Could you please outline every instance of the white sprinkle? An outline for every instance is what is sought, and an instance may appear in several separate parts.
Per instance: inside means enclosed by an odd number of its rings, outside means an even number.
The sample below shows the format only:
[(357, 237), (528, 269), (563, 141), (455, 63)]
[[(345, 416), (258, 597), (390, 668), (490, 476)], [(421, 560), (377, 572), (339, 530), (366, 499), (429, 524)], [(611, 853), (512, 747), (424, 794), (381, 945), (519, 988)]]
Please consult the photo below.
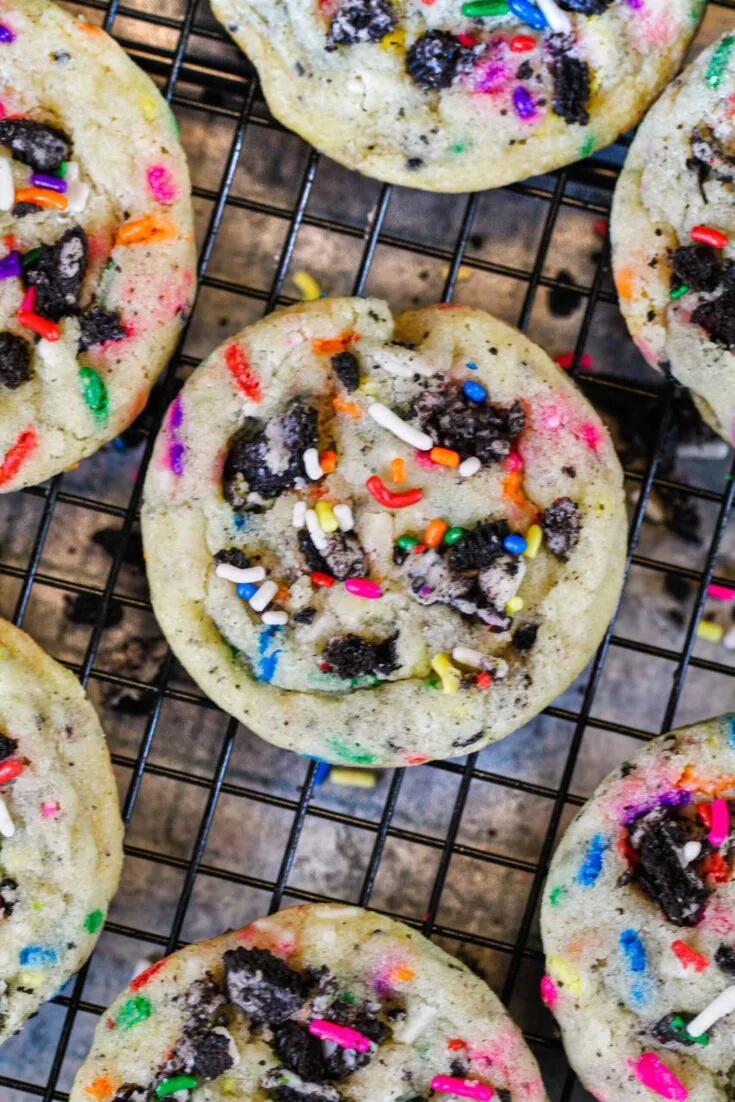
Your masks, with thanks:
[(270, 625), (276, 625), (281, 626), (288, 623), (289, 617), (285, 611), (279, 610), (271, 610), (263, 613), (262, 618), (263, 623)]
[(410, 1045), (418, 1038), (432, 1019), (436, 1016), (437, 1012), (435, 1008), (421, 1001), (416, 1007), (409, 1012), (404, 1022), (396, 1024), (393, 1030), (394, 1036), (400, 1043)]
[(302, 457), (307, 476), (313, 481), (315, 481), (323, 477), (324, 473), (321, 466), (318, 453), (315, 448), (310, 448), (305, 450)]
[(483, 661), (483, 657), (481, 653), (475, 649), (462, 646), (458, 646), (453, 649), (452, 656), (457, 663), (474, 668), (481, 668)]
[(470, 477), (474, 475), (480, 470), (482, 465), (479, 458), (474, 456), (468, 458), (461, 463), (458, 469), (460, 476), (465, 477)]
[(690, 864), (698, 858), (702, 849), (701, 843), (697, 841), (689, 841), (684, 846), (682, 852), (683, 862), (685, 866)]
[(300, 500), (295, 503), (293, 509), (292, 523), (294, 527), (298, 529), (303, 528), (305, 522), (305, 518), (307, 507), (305, 502)]
[(430, 436), (409, 424), (382, 403), (375, 402), (369, 406), (368, 412), (377, 423), (391, 432), (400, 439), (417, 449), (423, 451), (429, 451), (434, 445)]
[(334, 514), (342, 531), (349, 531), (353, 529), (354, 525), (354, 519), (352, 509), (348, 504), (340, 503), (333, 507)]
[(4, 837), (12, 837), (15, 833), (15, 828), (6, 805), (1, 796), (0, 798), (0, 834)]
[(10, 160), (3, 156), (0, 160), (0, 210), (7, 211), (11, 210), (14, 204), (15, 194), (15, 188)]
[(81, 181), (78, 164), (74, 162), (68, 162), (66, 175), (67, 189), (66, 193), (67, 205), (66, 209), (67, 213), (80, 213), (85, 209), (90, 193), (90, 188), (88, 184)]
[(278, 590), (278, 586), (274, 581), (270, 580), (263, 583), (249, 601), (250, 606), (254, 611), (259, 612), (264, 611), (274, 598)]
[(217, 565), (215, 573), (219, 577), (235, 583), (252, 583), (264, 581), (266, 575), (265, 569), (261, 566), (257, 566), (246, 568), (238, 568), (230, 564), (222, 563)]
[(554, 0), (536, 0), (537, 5), (545, 17), (552, 31), (564, 33), (569, 33), (572, 28), (571, 22), (567, 14), (558, 7)]
[(318, 551), (324, 551), (328, 545), (328, 538), (321, 528), (316, 512), (312, 509), (307, 509), (305, 516), (305, 522), (312, 542)]
[(697, 1037), (708, 1031), (719, 1019), (732, 1012), (735, 1008), (735, 985), (730, 985), (723, 991), (689, 1023), (686, 1028), (687, 1034), (691, 1037)]

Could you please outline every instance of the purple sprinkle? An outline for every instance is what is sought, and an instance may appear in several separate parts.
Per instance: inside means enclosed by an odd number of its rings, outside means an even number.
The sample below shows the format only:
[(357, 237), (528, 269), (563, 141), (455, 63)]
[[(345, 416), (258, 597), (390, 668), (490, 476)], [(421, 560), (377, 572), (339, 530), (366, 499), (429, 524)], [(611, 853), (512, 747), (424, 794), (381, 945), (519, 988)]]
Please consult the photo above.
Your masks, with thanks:
[(635, 10), (639, 10), (642, 6), (642, 0), (627, 0), (628, 5)]
[(185, 450), (185, 446), (182, 442), (175, 441), (170, 444), (169, 451), (169, 463), (171, 471), (177, 476), (182, 476), (184, 467), (183, 460)]
[(20, 277), (22, 273), (22, 268), (18, 252), (13, 251), (0, 260), (0, 279)]
[(61, 177), (39, 172), (32, 172), (30, 178), (31, 185), (61, 193), (67, 192), (67, 182)]
[(13, 42), (17, 36), (6, 24), (0, 24), (0, 43), (8, 44)]
[(687, 805), (691, 799), (691, 795), (688, 791), (681, 789), (675, 789), (653, 797), (642, 804), (633, 806), (626, 811), (622, 821), (624, 825), (629, 825), (642, 815), (647, 813), (662, 805), (673, 806)]
[(424, 597), (429, 596), (432, 592), (431, 586), (425, 585), (420, 588), (420, 596)]
[(171, 406), (169, 416), (169, 428), (174, 429), (180, 427), (183, 421), (183, 404), (180, 396), (177, 396)]
[(522, 119), (529, 119), (535, 116), (536, 112), (535, 102), (527, 90), (523, 86), (519, 86), (514, 90), (512, 98), (515, 110), (518, 116)]

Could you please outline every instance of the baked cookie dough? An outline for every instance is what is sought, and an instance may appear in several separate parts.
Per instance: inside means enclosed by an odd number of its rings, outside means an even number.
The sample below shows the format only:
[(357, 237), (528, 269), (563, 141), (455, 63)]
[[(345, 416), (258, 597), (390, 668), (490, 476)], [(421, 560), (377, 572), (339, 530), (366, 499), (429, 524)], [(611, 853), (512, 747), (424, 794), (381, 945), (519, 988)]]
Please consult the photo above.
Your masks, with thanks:
[(116, 789), (104, 736), (93, 708), (73, 675), (50, 658), (28, 636), (5, 621), (0, 621), (0, 1044), (12, 1035), (51, 997), (88, 958), (101, 931), (109, 901), (117, 888), (122, 860), (122, 830)]
[(10, 0), (0, 11), (0, 493), (36, 483), (77, 463), (124, 430), (143, 409), (151, 387), (171, 354), (192, 302), (195, 278), (189, 176), (174, 117), (150, 80), (104, 32), (43, 0)]
[(704, 0), (493, 0), (489, 3), (463, 3), (457, 0), (234, 0), (212, 0), (214, 13), (256, 65), (270, 110), (283, 123), (340, 163), (382, 180), (433, 191), (462, 192), (500, 186), (575, 161), (610, 143), (636, 122), (675, 73), (703, 15)]
[(732, 1032), (735, 1003), (735, 838), (732, 827), (735, 795), (735, 715), (728, 715), (660, 736), (634, 755), (603, 782), (569, 828), (554, 856), (545, 891), (541, 918), (548, 973), (542, 982), (542, 995), (558, 1021), (569, 1059), (587, 1089), (601, 1102), (653, 1102), (657, 1097), (694, 1102), (726, 1102), (734, 1097), (735, 1067)]
[(732, 98), (735, 91), (735, 33), (727, 33), (701, 55), (674, 81), (644, 120), (632, 144), (615, 192), (611, 225), (614, 274), (622, 311), (633, 338), (649, 364), (673, 375), (688, 388), (704, 419), (731, 444), (735, 441), (735, 129)]
[(544, 1102), (546, 1095), (534, 1060), (517, 1029), (492, 991), (468, 968), (401, 923), (352, 906), (312, 905), (291, 908), (225, 935), (189, 946), (162, 960), (137, 977), (107, 1011), (97, 1029), (91, 1053), (77, 1075), (69, 1102), (146, 1102), (175, 1094), (176, 1102), (269, 1102), (424, 1102), (464, 1098), (500, 1102)]
[(626, 528), (621, 469), (606, 431), (587, 401), (547, 355), (514, 329), (478, 310), (441, 305), (392, 317), (384, 301), (337, 297), (292, 307), (249, 327), (217, 349), (190, 378), (168, 411), (147, 476), (141, 521), (154, 611), (173, 651), (206, 694), (269, 742), (334, 762), (391, 767), (467, 753), (516, 730), (569, 685), (591, 656), (608, 623), (621, 587)]

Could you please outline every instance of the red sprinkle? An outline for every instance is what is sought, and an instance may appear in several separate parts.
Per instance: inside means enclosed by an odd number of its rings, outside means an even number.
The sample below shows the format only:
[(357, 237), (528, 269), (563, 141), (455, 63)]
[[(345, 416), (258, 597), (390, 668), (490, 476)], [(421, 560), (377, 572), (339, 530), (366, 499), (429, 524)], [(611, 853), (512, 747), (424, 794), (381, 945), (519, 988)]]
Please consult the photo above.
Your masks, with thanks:
[(236, 385), (249, 400), (259, 402), (262, 396), (261, 386), (257, 377), (253, 372), (243, 350), (239, 344), (231, 344), (225, 351), (225, 361), (228, 369)]
[(417, 488), (401, 492), (391, 491), (385, 486), (379, 476), (373, 474), (365, 483), (367, 489), (377, 502), (385, 507), (394, 509), (407, 507), (418, 503), (423, 497), (423, 491)]
[[(555, 357), (555, 361), (562, 369), (567, 370), (571, 369), (574, 359), (574, 352), (566, 352)], [(588, 353), (584, 353), (580, 359), (579, 365), (582, 370), (588, 371), (592, 369), (593, 363), (592, 358)]]
[(316, 571), (311, 573), (311, 580), (312, 584), (318, 587), (331, 588), (335, 583), (335, 579), (323, 572)]
[(23, 771), (23, 762), (17, 759), (10, 759), (0, 764), (0, 784), (8, 783), (20, 775)]
[(42, 338), (50, 342), (54, 342), (59, 340), (61, 335), (59, 327), (53, 322), (21, 308), (17, 314), (17, 319), (19, 324), (38, 334)]
[(536, 40), (532, 36), (522, 35), (512, 37), (509, 44), (511, 51), (516, 53), (529, 51), (535, 48), (536, 44)]
[(13, 479), (23, 463), (37, 447), (37, 434), (32, 426), (20, 433), (15, 442), (8, 451), (0, 467), (0, 485), (4, 485)]
[(698, 816), (703, 824), (709, 829), (712, 823), (712, 818), (710, 805), (706, 803), (696, 804), (696, 809)]
[(144, 986), (162, 969), (166, 962), (167, 958), (163, 958), (155, 963), (135, 977), (130, 983), (130, 990), (136, 991)]
[(715, 884), (721, 884), (729, 882), (732, 877), (732, 871), (720, 853), (713, 853), (704, 858), (699, 864), (699, 872), (704, 875), (706, 879)]
[(468, 1047), (466, 1042), (461, 1039), (457, 1038), (450, 1038), (447, 1042), (447, 1047), (452, 1051), (458, 1051), (464, 1049)]
[(707, 957), (688, 946), (682, 940), (678, 939), (672, 943), (671, 948), (684, 966), (685, 967), (693, 966), (696, 972), (702, 972), (710, 965), (710, 961)]
[(492, 683), (492, 677), (487, 671), (483, 671), (477, 674), (476, 681), (477, 686), (481, 689), (489, 688)]
[(467, 47), (472, 47), (476, 45), (477, 39), (473, 35), (467, 34), (458, 34), (457, 37), (461, 45)]
[(692, 228), (690, 232), (690, 236), (693, 241), (707, 245), (719, 249), (724, 248), (728, 243), (728, 236), (712, 227), (701, 225), (697, 225)]

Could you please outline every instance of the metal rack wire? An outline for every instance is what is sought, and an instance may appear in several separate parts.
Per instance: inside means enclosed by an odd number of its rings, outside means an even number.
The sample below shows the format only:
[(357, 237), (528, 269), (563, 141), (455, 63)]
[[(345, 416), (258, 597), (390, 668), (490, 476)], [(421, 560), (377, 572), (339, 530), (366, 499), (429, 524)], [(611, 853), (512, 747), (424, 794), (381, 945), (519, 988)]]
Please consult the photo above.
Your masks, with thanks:
[[(478, 756), (420, 767), (452, 776), (456, 780), (443, 834), (403, 825), (395, 816), (405, 775), (391, 770), (381, 810), (372, 817), (314, 801), (317, 764), (311, 762), (295, 795), (284, 795), (227, 775), (239, 729), (234, 719), (226, 723), (211, 774), (203, 775), (153, 760), (151, 752), (167, 700), (206, 710), (215, 708), (191, 685), (176, 679), (170, 651), (153, 686), (104, 668), (98, 660), (107, 612), (113, 600), (137, 612), (151, 611), (149, 602), (118, 587), (126, 550), (136, 527), (144, 477), (157, 426), (181, 371), (193, 366), (198, 358), (184, 351), (187, 334), (152, 399), (153, 418), (135, 478), (124, 502), (65, 487), (65, 475), (25, 492), (40, 502), (36, 531), (24, 564), (0, 561), (0, 578), (18, 584), (13, 620), (22, 625), (35, 587), (98, 598), (97, 614), (81, 662), (69, 663), (85, 686), (95, 681), (133, 690), (150, 690), (150, 707), (136, 752), (114, 754), (115, 765), (126, 777), (123, 816), (129, 824), (146, 777), (203, 790), (203, 809), (187, 859), (130, 843), (126, 854), (181, 873), (181, 886), (167, 932), (151, 932), (144, 925), (108, 920), (105, 930), (140, 946), (137, 952), (168, 952), (179, 946), (197, 877), (207, 877), (215, 887), (227, 881), (268, 893), (273, 911), (287, 899), (314, 901), (329, 897), (290, 882), (304, 826), (312, 819), (367, 831), (372, 840), (357, 903), (369, 906), (387, 846), (393, 839), (425, 847), (438, 857), (425, 913), (420, 917), (399, 915), (432, 936), (489, 949), (507, 958), (501, 998), (516, 1010), (522, 970), (529, 963), (538, 970), (541, 955), (530, 938), (548, 863), (564, 813), (584, 802), (573, 790), (573, 777), (588, 730), (643, 740), (654, 732), (593, 712), (608, 654), (616, 648), (668, 662), (671, 677), (661, 730), (674, 724), (688, 671), (692, 668), (732, 678), (735, 667), (693, 652), (710, 581), (728, 582), (715, 571), (735, 492), (735, 463), (717, 487), (685, 484), (660, 469), (675, 402), (675, 388), (647, 377), (643, 382), (612, 374), (580, 374), (580, 364), (593, 331), (597, 306), (614, 303), (606, 244), (601, 248), (591, 281), (573, 288), (585, 301), (571, 368), (593, 402), (612, 392), (632, 406), (646, 403), (659, 427), (645, 465), (625, 472), (640, 490), (632, 520), (627, 565), (658, 574), (671, 573), (694, 584), (696, 592), (678, 650), (618, 633), (614, 620), (584, 678), (582, 695), (575, 707), (565, 701), (548, 709), (547, 714), (570, 725), (571, 732), (556, 785), (543, 784), (482, 765)], [(479, 196), (457, 197), (462, 212), (452, 248), (407, 236), (389, 228), (394, 189), (382, 185), (365, 224), (310, 209), (309, 203), (320, 158), (310, 151), (291, 204), (233, 191), (233, 181), (249, 136), (257, 127), (280, 133), (264, 106), (254, 74), (197, 0), (166, 6), (94, 0), (77, 8), (117, 37), (137, 62), (156, 79), (173, 108), (225, 120), (233, 129), (216, 188), (195, 182), (194, 197), (208, 213), (200, 248), (199, 286), (260, 304), (262, 313), (291, 301), (284, 289), (300, 232), (313, 227), (361, 246), (351, 291), (364, 293), (378, 248), (384, 247), (445, 265), (443, 300), (452, 299), (464, 266), (519, 282), (525, 289), (516, 323), (526, 330), (540, 289), (567, 286), (547, 273), (549, 252), (562, 210), (604, 217), (608, 212), (622, 148), (540, 179), (507, 188), (509, 195), (540, 200), (545, 207), (538, 244), (531, 268), (467, 254), (481, 201)], [(440, 920), (440, 907), (452, 860), (457, 857), (526, 874), (525, 896), (514, 938), (496, 937)], [(236, 871), (206, 860), (205, 850), (221, 797), (256, 801), (288, 814), (290, 822), (277, 873), (272, 878), (250, 874), (246, 849)], [(548, 804), (548, 820), (535, 861), (461, 840), (461, 825), (472, 784), (499, 787)], [(65, 506), (105, 516), (121, 527), (104, 585), (97, 587), (43, 569), (43, 555), (56, 510)], [(696, 565), (679, 564), (637, 551), (648, 498), (654, 488), (685, 494), (709, 504), (716, 511), (711, 536)], [(285, 232), (268, 287), (211, 274), (211, 260), (228, 211), (266, 216), (282, 223)], [(104, 1007), (84, 996), (89, 964), (55, 1001), (64, 1017), (42, 1082), (29, 1064), (22, 1072), (0, 1054), (0, 1096), (65, 1100), (69, 1093), (59, 1084), (78, 1015), (99, 1015)], [(549, 1025), (526, 1032), (543, 1065), (551, 1059), (550, 1094), (564, 1101), (584, 1095), (563, 1062), (559, 1043)], [(305, 767), (295, 755), (280, 754), (279, 767), (296, 775)], [(735, 0), (711, 6), (735, 11)]]

